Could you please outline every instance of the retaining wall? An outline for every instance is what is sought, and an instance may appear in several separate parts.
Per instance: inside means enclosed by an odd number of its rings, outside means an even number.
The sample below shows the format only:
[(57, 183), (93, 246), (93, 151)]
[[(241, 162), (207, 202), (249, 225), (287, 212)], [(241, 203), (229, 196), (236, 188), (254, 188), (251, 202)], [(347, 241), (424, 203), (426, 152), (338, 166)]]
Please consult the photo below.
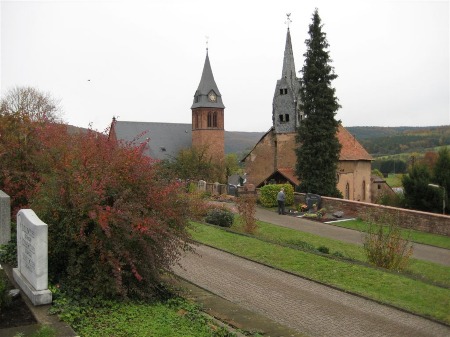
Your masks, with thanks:
[[(368, 215), (381, 216), (390, 216), (399, 217), (400, 221), (400, 226), (404, 228), (408, 228), (421, 231), (448, 236), (450, 236), (450, 216), (446, 215), (425, 212), (399, 208), (355, 201), (328, 197), (322, 197), (322, 207), (327, 208), (330, 212), (339, 211), (343, 211), (346, 216), (353, 216), (366, 220)], [(295, 193), (295, 197), (296, 203), (300, 202), (305, 203), (305, 194), (301, 193)]]

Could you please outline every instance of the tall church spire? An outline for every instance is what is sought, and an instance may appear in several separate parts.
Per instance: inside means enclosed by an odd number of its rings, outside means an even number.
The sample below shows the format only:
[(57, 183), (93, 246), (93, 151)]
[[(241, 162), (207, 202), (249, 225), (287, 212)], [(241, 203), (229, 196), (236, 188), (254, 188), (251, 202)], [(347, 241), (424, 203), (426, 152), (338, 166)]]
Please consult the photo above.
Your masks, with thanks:
[(223, 104), (220, 92), (215, 82), (209, 59), (208, 48), (207, 47), (206, 57), (201, 78), (200, 82), (194, 96), (194, 100), (193, 104), (191, 108), (203, 107), (220, 108), (225, 108)]
[(207, 47), (206, 57), (200, 82), (194, 96), (194, 101), (191, 107), (192, 113), (192, 147), (200, 149), (202, 151), (206, 150), (206, 154), (217, 162), (223, 162), (225, 156), (224, 135), (224, 106), (222, 102), (222, 98), (219, 90), (215, 82), (211, 67)]
[(294, 59), (292, 45), (290, 31), (289, 27), (287, 30), (286, 42), (284, 54), (283, 65), (282, 74), (282, 78), (284, 78), (288, 80), (288, 82), (292, 79), (296, 78), (296, 75)]
[[(273, 113), (272, 117), (273, 121), (273, 125), (276, 134), (290, 133), (294, 133), (302, 120), (302, 115), (299, 108), (299, 100), (300, 82), (296, 75), (291, 36), (289, 27), (288, 25), (287, 31), (283, 62), (282, 74), (281, 78), (277, 82), (273, 100)], [(289, 19), (290, 14), (287, 14), (287, 25), (292, 21)]]

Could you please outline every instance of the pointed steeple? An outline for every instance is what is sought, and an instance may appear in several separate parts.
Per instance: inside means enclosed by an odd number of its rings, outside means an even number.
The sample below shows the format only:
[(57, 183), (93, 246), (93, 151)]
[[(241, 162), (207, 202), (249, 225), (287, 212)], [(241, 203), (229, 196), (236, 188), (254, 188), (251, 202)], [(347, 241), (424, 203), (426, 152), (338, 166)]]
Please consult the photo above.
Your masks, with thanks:
[(292, 45), (290, 31), (289, 27), (287, 30), (286, 43), (285, 47), (283, 64), (282, 77), (288, 80), (289, 83), (291, 79), (296, 79), (296, 75), (294, 59)]
[(209, 59), (208, 51), (207, 49), (206, 57), (201, 78), (200, 82), (194, 96), (194, 100), (193, 104), (191, 108), (206, 107), (225, 108), (223, 104), (220, 92), (215, 82)]
[[(299, 107), (299, 98), (300, 82), (296, 75), (293, 51), (289, 26), (287, 31), (283, 62), (282, 74), (281, 78), (277, 81), (273, 101), (273, 110), (272, 117), (275, 133), (279, 134), (296, 132), (296, 129), (300, 124), (303, 117)], [(288, 22), (290, 22), (289, 17), (290, 13), (288, 16)]]

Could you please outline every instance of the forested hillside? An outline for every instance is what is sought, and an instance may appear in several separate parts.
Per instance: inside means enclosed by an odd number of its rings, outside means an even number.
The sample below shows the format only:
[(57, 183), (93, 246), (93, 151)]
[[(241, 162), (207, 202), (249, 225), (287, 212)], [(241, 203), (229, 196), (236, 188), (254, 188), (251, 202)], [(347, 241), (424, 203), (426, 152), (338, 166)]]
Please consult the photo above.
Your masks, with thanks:
[(428, 127), (347, 127), (347, 130), (354, 135), (370, 154), (375, 157), (386, 155), (408, 152), (424, 152), (438, 146), (450, 145), (450, 126), (432, 126)]

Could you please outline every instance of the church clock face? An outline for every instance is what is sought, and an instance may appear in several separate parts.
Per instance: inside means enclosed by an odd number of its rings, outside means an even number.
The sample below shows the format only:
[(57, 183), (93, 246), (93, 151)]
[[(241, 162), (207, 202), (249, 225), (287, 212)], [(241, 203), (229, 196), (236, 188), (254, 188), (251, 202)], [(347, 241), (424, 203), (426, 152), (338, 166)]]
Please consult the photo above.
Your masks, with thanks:
[(208, 95), (209, 100), (212, 102), (216, 102), (216, 94), (215, 96), (214, 92), (210, 92)]

